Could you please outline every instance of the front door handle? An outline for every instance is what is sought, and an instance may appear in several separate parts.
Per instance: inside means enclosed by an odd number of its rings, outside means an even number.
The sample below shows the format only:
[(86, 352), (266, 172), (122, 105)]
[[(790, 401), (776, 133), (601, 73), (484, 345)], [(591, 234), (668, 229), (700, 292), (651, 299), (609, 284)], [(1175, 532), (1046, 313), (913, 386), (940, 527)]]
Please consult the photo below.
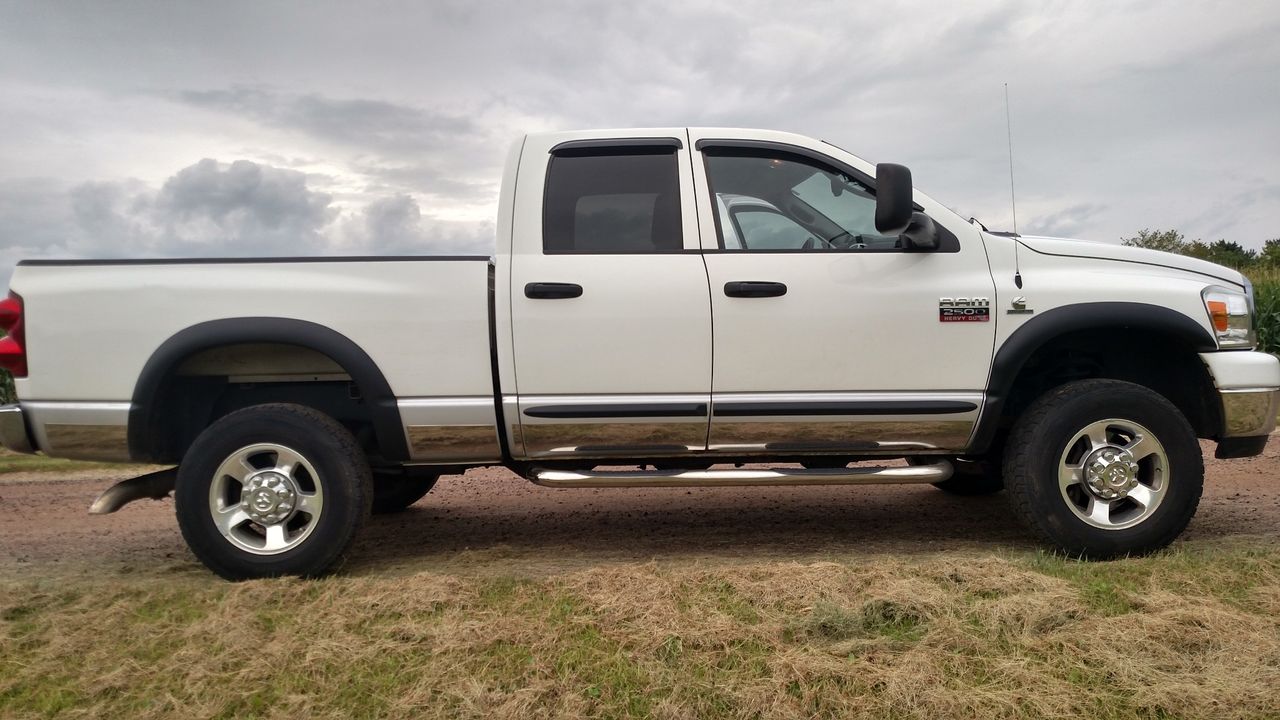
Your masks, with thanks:
[(760, 281), (732, 281), (726, 283), (724, 287), (725, 294), (730, 297), (750, 298), (777, 297), (787, 294), (787, 287), (784, 283)]
[(572, 283), (546, 282), (532, 282), (525, 285), (525, 294), (527, 298), (536, 299), (563, 299), (580, 297), (583, 293), (582, 286)]

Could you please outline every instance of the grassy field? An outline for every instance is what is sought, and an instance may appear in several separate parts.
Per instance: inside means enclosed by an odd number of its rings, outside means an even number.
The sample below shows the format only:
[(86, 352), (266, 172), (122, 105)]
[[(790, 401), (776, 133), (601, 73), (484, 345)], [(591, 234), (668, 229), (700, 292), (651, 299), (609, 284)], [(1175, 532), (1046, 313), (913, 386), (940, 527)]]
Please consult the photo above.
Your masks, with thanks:
[(539, 576), (491, 575), (472, 562), (453, 570), (390, 576), (222, 583), (191, 569), (134, 577), (25, 580), (12, 578), (0, 583), (0, 717), (333, 717), (867, 718), (964, 717), (1214, 718), (1275, 717), (1280, 710), (1280, 548), (1269, 538), (1169, 551), (1149, 558), (1087, 564), (1035, 552), (983, 556), (935, 554), (912, 560), (889, 556), (806, 563), (763, 562), (723, 565), (626, 563)]
[(1274, 353), (1280, 353), (1280, 268), (1268, 266), (1248, 269), (1246, 273), (1254, 284), (1255, 292), (1256, 315), (1255, 319), (1260, 349)]
[(0, 474), (36, 472), (73, 472), (87, 470), (129, 467), (117, 464), (85, 462), (47, 457), (43, 455), (34, 455), (15, 453), (0, 448)]

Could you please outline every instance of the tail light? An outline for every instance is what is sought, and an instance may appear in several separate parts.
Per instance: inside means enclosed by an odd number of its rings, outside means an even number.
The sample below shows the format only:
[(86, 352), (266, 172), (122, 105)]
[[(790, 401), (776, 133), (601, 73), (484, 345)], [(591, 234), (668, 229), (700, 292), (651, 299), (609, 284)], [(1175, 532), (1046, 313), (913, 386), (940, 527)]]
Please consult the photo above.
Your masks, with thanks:
[(15, 377), (26, 377), (28, 372), (25, 343), (24, 315), (22, 298), (11, 291), (8, 297), (0, 301), (0, 328), (6, 335), (0, 339), (0, 368), (6, 369)]

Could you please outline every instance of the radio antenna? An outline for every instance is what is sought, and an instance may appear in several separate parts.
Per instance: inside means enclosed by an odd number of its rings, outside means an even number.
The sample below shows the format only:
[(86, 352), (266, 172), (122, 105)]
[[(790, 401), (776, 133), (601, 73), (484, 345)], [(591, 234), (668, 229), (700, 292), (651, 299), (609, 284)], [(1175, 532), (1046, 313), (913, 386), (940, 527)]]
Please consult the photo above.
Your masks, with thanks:
[(1016, 209), (1016, 194), (1015, 190), (1010, 109), (1008, 87), (1007, 81), (1004, 86), (1006, 114), (1006, 123), (1010, 180), (1010, 189), (1013, 225), (1015, 257), (1015, 284), (1020, 290), (1022, 286), (1022, 279), (1020, 273), (1020, 265), (1018, 253), (1020, 242), (1017, 230)]

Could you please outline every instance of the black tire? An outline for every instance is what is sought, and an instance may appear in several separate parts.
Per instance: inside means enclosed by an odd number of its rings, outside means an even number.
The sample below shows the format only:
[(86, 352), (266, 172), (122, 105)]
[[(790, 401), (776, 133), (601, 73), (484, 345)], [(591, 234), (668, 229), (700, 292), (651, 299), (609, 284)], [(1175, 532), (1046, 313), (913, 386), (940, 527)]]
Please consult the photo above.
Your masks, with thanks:
[[(1203, 460), (1195, 432), (1180, 411), (1165, 398), (1143, 386), (1115, 380), (1081, 380), (1057, 387), (1036, 400), (1015, 423), (1007, 444), (1004, 465), (1004, 481), (1015, 511), (1038, 538), (1068, 555), (1092, 559), (1145, 554), (1169, 545), (1186, 527), (1196, 511), (1203, 487)], [(1074, 513), (1057, 476), (1070, 442), (1089, 425), (1114, 419), (1143, 426), (1162, 446), (1165, 463), (1162, 500), (1146, 515), (1127, 528), (1096, 528)], [(1086, 492), (1083, 484), (1076, 486), (1076, 493)], [(1086, 495), (1084, 502), (1095, 502)]]
[[(999, 463), (990, 459), (972, 460), (949, 457), (954, 469), (953, 475), (945, 481), (933, 483), (934, 487), (951, 494), (962, 496), (984, 496), (1001, 492), (1005, 487)], [(908, 464), (913, 466), (926, 465), (937, 459), (920, 457), (922, 458), (908, 458)]]
[(373, 488), (373, 499), (372, 510), (373, 514), (390, 514), (404, 511), (430, 492), (438, 480), (438, 475), (426, 474), (414, 474), (401, 471), (393, 473), (375, 473)]
[[(286, 575), (313, 576), (321, 575), (339, 561), (370, 512), (373, 497), (371, 472), (365, 455), (351, 433), (331, 417), (305, 406), (279, 403), (259, 405), (233, 412), (219, 419), (197, 437), (180, 464), (175, 489), (176, 515), (183, 535), (191, 551), (211, 570), (229, 581)], [(281, 445), (298, 453), (315, 469), (314, 487), (323, 491), (323, 506), (309, 522), (315, 525), (296, 545), (276, 554), (262, 555), (244, 550), (229, 539), (215, 525), (210, 492), (221, 464), (245, 448), (266, 443)]]

